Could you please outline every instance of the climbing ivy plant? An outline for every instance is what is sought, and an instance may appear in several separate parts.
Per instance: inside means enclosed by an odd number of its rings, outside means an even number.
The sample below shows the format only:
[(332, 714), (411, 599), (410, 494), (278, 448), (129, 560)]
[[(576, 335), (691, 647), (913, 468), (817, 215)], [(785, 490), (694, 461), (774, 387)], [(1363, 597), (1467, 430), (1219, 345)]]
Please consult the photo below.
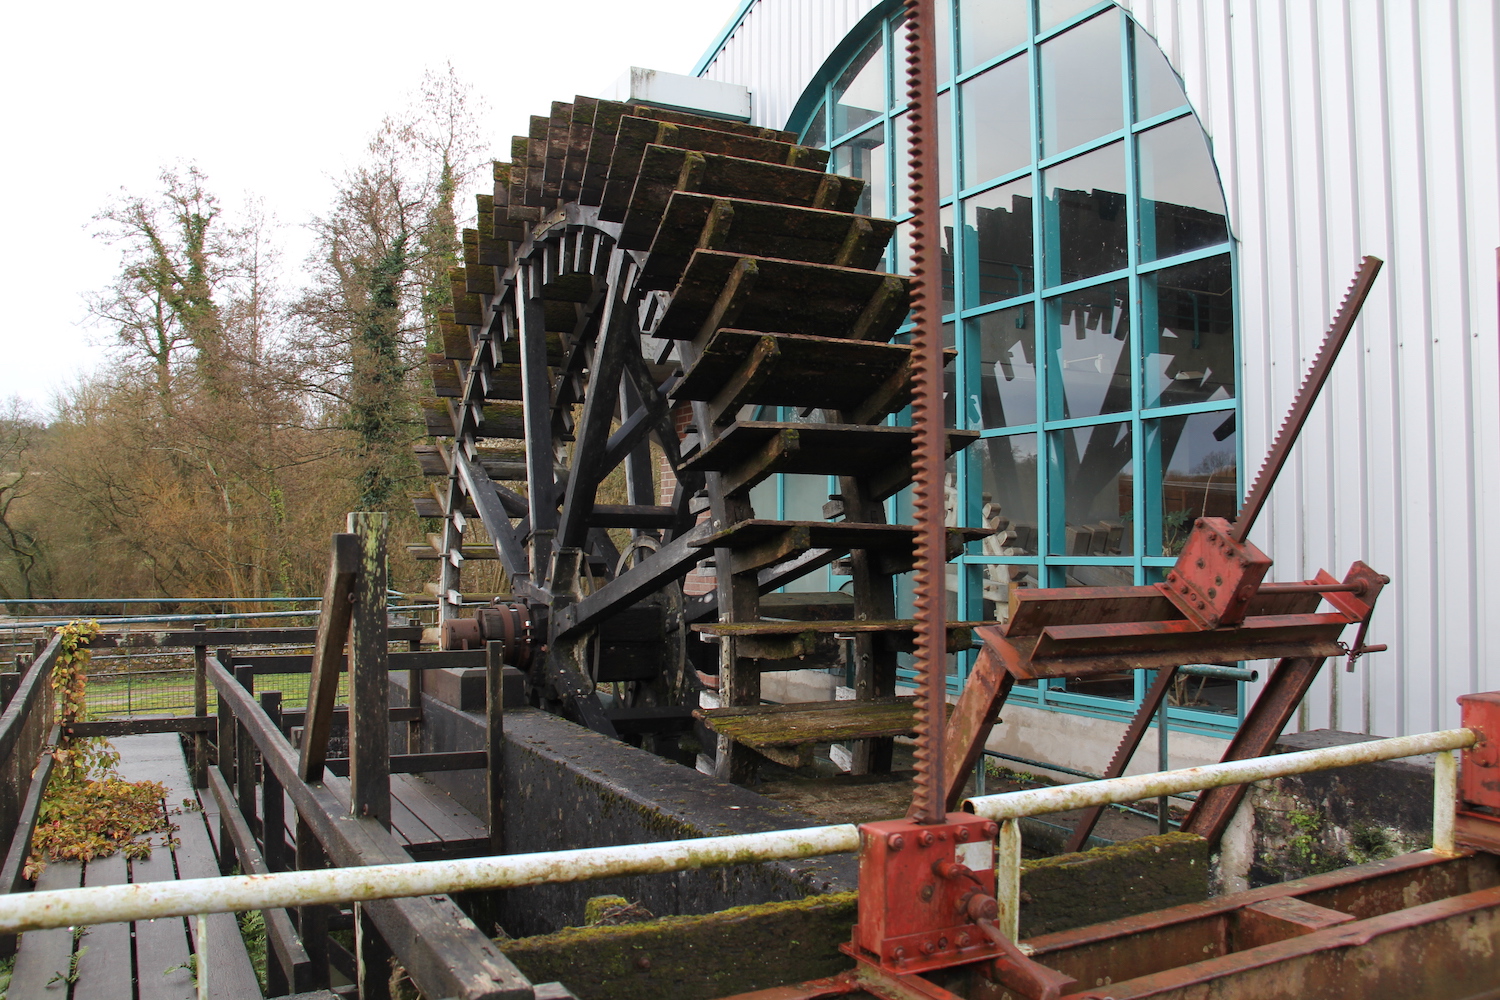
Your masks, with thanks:
[(105, 737), (74, 737), (71, 727), (85, 718), (90, 641), (100, 630), (96, 621), (75, 621), (59, 630), (60, 643), (50, 679), (57, 703), (58, 744), (50, 749), (55, 766), (41, 805), (25, 875), (34, 879), (50, 860), (90, 860), (123, 851), (127, 858), (150, 857), (152, 834), (163, 834), (170, 845), (175, 826), (167, 815), (165, 786), (155, 781), (125, 781), (118, 772), (119, 755)]

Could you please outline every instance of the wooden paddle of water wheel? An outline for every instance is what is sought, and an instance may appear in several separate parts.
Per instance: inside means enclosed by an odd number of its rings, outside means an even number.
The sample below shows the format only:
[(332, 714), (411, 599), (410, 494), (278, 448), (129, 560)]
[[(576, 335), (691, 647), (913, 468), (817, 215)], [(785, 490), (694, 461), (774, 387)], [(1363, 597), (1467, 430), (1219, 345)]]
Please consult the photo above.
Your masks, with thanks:
[[(746, 781), (763, 757), (796, 764), (819, 742), (850, 741), (857, 772), (889, 770), (893, 737), (914, 732), (911, 700), (896, 698), (897, 656), (912, 646), (914, 622), (896, 619), (895, 576), (912, 569), (913, 527), (886, 522), (884, 502), (912, 481), (913, 431), (885, 422), (910, 399), (911, 346), (891, 341), (908, 314), (908, 279), (878, 271), (895, 223), (856, 213), (864, 182), (826, 173), (828, 152), (795, 144), (793, 135), (701, 115), (580, 97), (532, 120), (530, 136), (514, 140), (512, 162), (495, 166), (495, 195), (479, 197), (478, 229), (465, 231), (466, 266), (452, 271), (454, 310), (430, 369), (438, 398), (427, 409), (428, 431), (443, 443), (417, 448), (434, 492), (415, 499), (419, 515), (443, 519), (444, 529), (413, 551), (440, 560), (445, 646), (506, 640), (511, 664), (527, 668), (532, 699), (600, 732), (667, 748), (692, 723), (705, 677), (722, 706), (700, 712), (717, 774)], [(845, 641), (853, 651), (855, 701), (761, 707), (761, 673), (843, 663)], [(752, 509), (750, 490), (777, 473), (840, 477), (821, 520), (773, 520)], [(498, 559), (514, 595), (472, 618), (459, 618), (461, 566), (472, 559)], [(771, 593), (838, 560), (848, 569), (847, 592)], [(699, 565), (711, 566), (716, 586), (705, 598), (685, 595), (682, 580)], [(984, 532), (949, 529), (950, 554)], [(953, 430), (945, 436), (949, 454), (978, 436)], [(949, 645), (967, 646), (968, 629), (953, 628)]]

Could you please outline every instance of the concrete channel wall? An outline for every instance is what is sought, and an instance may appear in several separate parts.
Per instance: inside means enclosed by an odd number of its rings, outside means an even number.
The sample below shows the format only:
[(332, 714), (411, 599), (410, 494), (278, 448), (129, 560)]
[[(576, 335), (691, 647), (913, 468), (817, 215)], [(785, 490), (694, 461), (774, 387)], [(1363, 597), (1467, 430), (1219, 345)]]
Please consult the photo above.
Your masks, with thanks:
[[(743, 789), (617, 742), (543, 711), (519, 707), (506, 712), (505, 848), (510, 854), (701, 837), (818, 825), (814, 819)], [(592, 896), (618, 894), (659, 916), (702, 914), (748, 904), (790, 900), (857, 888), (857, 859), (845, 856), (536, 887), (502, 893), (494, 915), (506, 932), (517, 937), (544, 934), (583, 923), (585, 903)], [(469, 685), (459, 671), (433, 671), (423, 694), (422, 751), (483, 749), (484, 743), (483, 681)], [(480, 817), (487, 814), (482, 772), (468, 771), (425, 775)], [(392, 673), (392, 704), (406, 705), (405, 675)], [(393, 752), (406, 752), (405, 725), (392, 726)]]
[[(1428, 755), (1279, 778), (1252, 785), (1236, 817), (1226, 831), (1217, 860), (1214, 882), (1216, 892), (1234, 892), (1430, 847), (1433, 816), (1433, 755)], [(1381, 737), (1324, 729), (1283, 736), (1273, 752), (1284, 753), (1364, 742)]]

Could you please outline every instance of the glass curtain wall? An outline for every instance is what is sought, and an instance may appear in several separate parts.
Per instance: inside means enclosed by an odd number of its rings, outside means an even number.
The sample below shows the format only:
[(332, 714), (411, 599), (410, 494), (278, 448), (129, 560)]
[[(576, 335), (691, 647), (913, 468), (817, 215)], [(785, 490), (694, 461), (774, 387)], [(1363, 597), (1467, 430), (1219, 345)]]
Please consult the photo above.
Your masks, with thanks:
[[(950, 570), (950, 618), (1005, 622), (1016, 588), (1142, 584), (1162, 579), (1196, 516), (1233, 516), (1240, 493), (1234, 272), (1224, 197), (1205, 136), (1176, 75), (1155, 43), (1115, 4), (1068, 0), (938, 0), (942, 289), (949, 342), (960, 353), (947, 379), (949, 419), (983, 434), (950, 469), (948, 488), (953, 523), (994, 529)], [(832, 149), (830, 170), (868, 180), (862, 211), (904, 220), (910, 216), (905, 164), (904, 33), (898, 6), (802, 101), (813, 109), (791, 124), (808, 142)], [(1141, 672), (1104, 678), (1056, 680), (1018, 690), (1015, 697), (1050, 707), (1113, 716), (1133, 712), (1150, 678)], [(1170, 712), (1180, 726), (1231, 726), (1243, 710), (1237, 683), (1192, 679), (1179, 683)], [(909, 225), (901, 225), (886, 262), (893, 271), (908, 271)], [(892, 516), (908, 516), (898, 496)]]

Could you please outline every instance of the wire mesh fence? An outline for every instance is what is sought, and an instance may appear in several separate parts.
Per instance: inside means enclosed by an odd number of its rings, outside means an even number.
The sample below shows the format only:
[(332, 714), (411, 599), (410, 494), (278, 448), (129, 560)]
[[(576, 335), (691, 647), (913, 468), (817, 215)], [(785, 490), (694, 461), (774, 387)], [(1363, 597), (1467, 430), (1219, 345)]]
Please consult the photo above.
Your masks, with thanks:
[[(88, 717), (93, 720), (122, 719), (148, 715), (192, 715), (195, 709), (193, 655), (191, 649), (163, 650), (126, 646), (95, 652), (91, 659), (86, 700)], [(0, 620), (0, 670), (11, 670), (18, 656), (33, 653), (35, 640), (45, 640), (50, 630), (37, 620), (16, 616)], [(305, 709), (309, 683), (309, 673), (263, 674), (254, 678), (256, 692), (281, 692), (283, 709)], [(135, 618), (96, 618), (106, 633), (188, 627), (171, 620), (178, 618), (220, 617), (212, 614)], [(312, 624), (303, 612), (253, 612), (222, 616), (239, 620), (244, 627)], [(392, 608), (392, 624), (435, 624), (435, 606), (409, 605)], [(236, 654), (310, 654), (310, 646), (236, 647)], [(338, 703), (347, 704), (347, 674), (340, 678)], [(210, 684), (208, 691), (208, 710), (211, 715), (217, 710), (216, 694)], [(290, 623), (279, 619), (288, 615), (302, 615), (304, 620)], [(223, 627), (225, 623), (214, 622), (214, 627)]]
[[(191, 715), (194, 711), (194, 673), (192, 659), (190, 654), (182, 657), (159, 655), (115, 658), (95, 657), (90, 669), (86, 698), (88, 717), (95, 720), (128, 718), (144, 715)], [(255, 679), (255, 692), (280, 691), (284, 709), (303, 709), (306, 705), (310, 675), (306, 673), (260, 674)], [(341, 704), (347, 701), (347, 675), (341, 675), (338, 699)], [(210, 686), (208, 692), (208, 710), (211, 715), (218, 709), (215, 690)], [(304, 648), (257, 650), (263, 653), (305, 653), (310, 651)]]

